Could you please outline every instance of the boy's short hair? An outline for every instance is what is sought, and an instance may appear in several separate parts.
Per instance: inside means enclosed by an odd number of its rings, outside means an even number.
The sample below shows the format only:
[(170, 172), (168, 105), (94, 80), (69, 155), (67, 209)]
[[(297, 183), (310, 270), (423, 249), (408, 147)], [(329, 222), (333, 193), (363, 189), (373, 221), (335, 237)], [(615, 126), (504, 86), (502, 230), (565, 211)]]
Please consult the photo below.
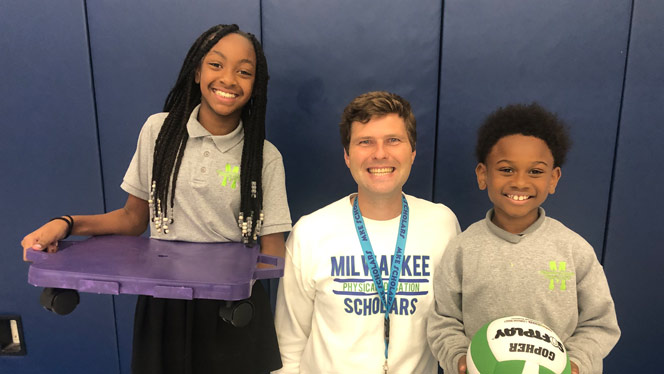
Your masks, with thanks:
[(341, 139), (344, 148), (348, 153), (351, 133), (351, 126), (353, 122), (359, 122), (365, 124), (375, 117), (380, 117), (394, 113), (404, 120), (410, 144), (414, 152), (416, 145), (416, 121), (409, 102), (398, 95), (384, 91), (373, 91), (361, 95), (352, 100), (346, 107), (343, 112), (340, 124), (339, 124)]
[(535, 102), (528, 105), (520, 104), (514, 104), (499, 108), (488, 116), (478, 130), (476, 147), (475, 151), (478, 162), (484, 163), (493, 146), (503, 137), (516, 134), (535, 137), (541, 139), (546, 143), (554, 158), (554, 167), (558, 167), (564, 164), (571, 142), (566, 124), (554, 113), (547, 110)]

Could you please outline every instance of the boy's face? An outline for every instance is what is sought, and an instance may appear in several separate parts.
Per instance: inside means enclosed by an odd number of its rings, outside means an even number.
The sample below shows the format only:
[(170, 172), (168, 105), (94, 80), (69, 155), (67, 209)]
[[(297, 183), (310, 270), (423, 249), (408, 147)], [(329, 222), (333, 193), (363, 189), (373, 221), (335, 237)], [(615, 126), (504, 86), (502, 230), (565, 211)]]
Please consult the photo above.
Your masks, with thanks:
[(358, 192), (362, 195), (371, 198), (400, 196), (402, 188), (408, 178), (416, 153), (411, 146), (404, 121), (396, 114), (392, 113), (384, 116), (371, 118), (365, 125), (359, 122), (352, 122), (351, 127), (350, 142), (348, 152), (344, 152), (345, 162), (358, 185)]
[(561, 174), (561, 168), (553, 166), (554, 162), (553, 155), (545, 142), (541, 139), (531, 136), (516, 134), (503, 137), (493, 146), (486, 159), (486, 164), (480, 162), (476, 168), (478, 185), (481, 190), (488, 189), (488, 195), (494, 206), (494, 214), (492, 221), (498, 226), (509, 232), (520, 233), (537, 220), (539, 207), (546, 199), (549, 194), (553, 194)]

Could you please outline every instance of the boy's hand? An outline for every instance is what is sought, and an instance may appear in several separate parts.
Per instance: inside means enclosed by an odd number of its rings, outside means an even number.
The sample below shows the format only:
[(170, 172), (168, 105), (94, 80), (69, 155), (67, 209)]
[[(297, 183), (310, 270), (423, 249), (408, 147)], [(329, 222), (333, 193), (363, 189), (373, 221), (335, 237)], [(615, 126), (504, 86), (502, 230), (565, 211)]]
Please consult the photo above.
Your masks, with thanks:
[(577, 365), (572, 361), (570, 361), (571, 367), (571, 374), (579, 374), (579, 369)]
[(27, 262), (26, 255), (26, 250), (42, 250), (46, 249), (47, 252), (52, 253), (56, 252), (58, 248), (58, 240), (62, 238), (66, 235), (68, 227), (67, 223), (61, 220), (52, 220), (31, 233), (25, 236), (22, 241), (21, 244), (23, 248), (23, 260)]
[(459, 374), (466, 374), (467, 367), (466, 362), (466, 355), (464, 355), (459, 359), (458, 366), (458, 370)]
[[(466, 374), (467, 367), (466, 362), (466, 354), (459, 359), (458, 366), (458, 368), (459, 374)], [(579, 374), (579, 369), (577, 365), (572, 361), (570, 361), (571, 367), (571, 373), (574, 374)]]

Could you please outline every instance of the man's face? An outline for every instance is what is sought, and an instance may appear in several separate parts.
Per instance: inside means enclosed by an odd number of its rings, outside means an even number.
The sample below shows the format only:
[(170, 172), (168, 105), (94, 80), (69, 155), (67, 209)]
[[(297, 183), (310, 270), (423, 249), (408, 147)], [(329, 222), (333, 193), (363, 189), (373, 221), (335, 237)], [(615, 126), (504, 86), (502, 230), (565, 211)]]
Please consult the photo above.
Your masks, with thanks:
[(396, 114), (392, 113), (381, 117), (374, 117), (365, 124), (358, 122), (352, 122), (351, 127), (349, 150), (344, 154), (345, 162), (358, 186), (358, 193), (369, 198), (400, 197), (403, 186), (407, 180), (416, 154), (410, 144), (404, 120)]

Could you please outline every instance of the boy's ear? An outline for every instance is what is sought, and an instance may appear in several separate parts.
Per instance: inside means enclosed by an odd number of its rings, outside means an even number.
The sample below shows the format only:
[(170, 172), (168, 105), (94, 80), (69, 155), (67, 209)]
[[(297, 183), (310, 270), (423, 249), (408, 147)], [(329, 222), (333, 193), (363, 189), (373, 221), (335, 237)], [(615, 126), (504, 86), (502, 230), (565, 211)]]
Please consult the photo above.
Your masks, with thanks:
[(346, 164), (348, 168), (350, 168), (350, 164), (348, 152), (344, 147), (344, 159)]
[(478, 163), (475, 170), (476, 173), (478, 186), (480, 190), (485, 190), (487, 187), (486, 182), (486, 178), (487, 170), (486, 165), (482, 163)]
[(549, 194), (554, 194), (557, 184), (561, 177), (561, 168), (559, 167), (555, 167), (552, 171), (552, 175), (551, 180), (549, 186)]

